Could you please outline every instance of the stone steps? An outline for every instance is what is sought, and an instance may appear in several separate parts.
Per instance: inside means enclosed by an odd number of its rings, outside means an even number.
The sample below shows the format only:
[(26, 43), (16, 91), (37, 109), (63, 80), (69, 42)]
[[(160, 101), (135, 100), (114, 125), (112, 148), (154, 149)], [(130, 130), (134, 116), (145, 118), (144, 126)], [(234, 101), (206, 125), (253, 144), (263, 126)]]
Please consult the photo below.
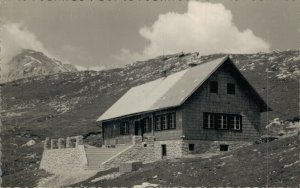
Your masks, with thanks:
[(130, 146), (126, 145), (122, 145), (115, 148), (85, 148), (85, 151), (87, 159), (88, 164), (87, 167), (88, 170), (92, 170), (101, 169), (101, 164), (110, 158), (119, 153), (128, 147)]

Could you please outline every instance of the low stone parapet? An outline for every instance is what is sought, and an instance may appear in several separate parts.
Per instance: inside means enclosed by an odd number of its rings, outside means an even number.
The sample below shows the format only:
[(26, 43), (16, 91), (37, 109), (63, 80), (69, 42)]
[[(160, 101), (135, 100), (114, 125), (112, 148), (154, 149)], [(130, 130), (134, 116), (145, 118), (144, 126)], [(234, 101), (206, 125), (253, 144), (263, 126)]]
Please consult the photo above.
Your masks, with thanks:
[(75, 148), (76, 148), (81, 145), (83, 145), (83, 136), (75, 136), (73, 137), (62, 138), (56, 139), (51, 139), (48, 137), (45, 139), (44, 144), (44, 150), (55, 149)]

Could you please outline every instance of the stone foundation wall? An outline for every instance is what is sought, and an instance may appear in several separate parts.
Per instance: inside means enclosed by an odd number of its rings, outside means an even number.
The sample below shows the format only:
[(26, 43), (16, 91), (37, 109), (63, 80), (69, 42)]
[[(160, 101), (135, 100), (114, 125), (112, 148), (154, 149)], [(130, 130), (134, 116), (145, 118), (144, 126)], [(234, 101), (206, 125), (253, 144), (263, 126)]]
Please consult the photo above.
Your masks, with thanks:
[[(228, 151), (230, 151), (252, 144), (252, 142), (240, 141), (214, 141), (196, 140), (184, 140), (182, 144), (182, 151), (183, 155), (192, 154), (211, 153), (221, 152), (220, 151), (220, 145), (228, 145)], [(194, 144), (194, 151), (189, 151), (189, 144)]]
[(45, 141), (44, 146), (45, 146), (42, 158), (40, 165), (40, 169), (43, 169), (47, 171), (55, 174), (62, 171), (71, 170), (81, 169), (86, 167), (87, 165), (87, 160), (85, 152), (83, 143), (81, 142), (81, 138), (78, 137), (76, 143), (72, 144), (70, 140), (74, 139), (72, 138), (73, 139), (68, 138), (66, 139), (68, 143), (64, 142), (64, 139), (51, 139), (51, 142), (49, 138), (48, 137)]
[[(167, 158), (165, 159), (175, 158), (179, 158), (183, 156), (183, 141), (181, 140), (169, 140), (167, 141), (155, 141), (154, 148), (155, 157), (156, 159), (160, 159)], [(167, 154), (166, 156), (162, 156), (162, 145), (166, 145)]]
[[(152, 136), (148, 137), (142, 141), (142, 137), (138, 136), (133, 136), (133, 145), (122, 152), (103, 163), (102, 166), (105, 169), (119, 166), (121, 162), (122, 163), (130, 161), (140, 161), (144, 163), (157, 161), (158, 160), (165, 159), (180, 158), (190, 154), (213, 153), (221, 152), (220, 147), (221, 144), (228, 145), (228, 151), (231, 151), (247, 145), (251, 145), (251, 142), (239, 141), (216, 141), (194, 140), (177, 140), (157, 141), (153, 141), (156, 139)], [(166, 156), (162, 156), (162, 145), (166, 145)], [(194, 144), (194, 151), (189, 151), (189, 144)]]
[[(228, 151), (234, 150), (241, 147), (252, 144), (251, 142), (239, 141), (216, 141), (194, 140), (175, 140), (155, 141), (155, 137), (153, 136), (144, 137), (144, 141), (141, 136), (132, 136), (132, 145), (106, 161), (102, 163), (101, 167), (105, 169), (117, 167), (122, 163), (132, 161), (140, 161), (144, 163), (152, 162), (163, 159), (180, 158), (190, 154), (213, 153), (220, 152), (220, 144), (228, 145)], [(75, 143), (73, 138), (61, 139), (53, 139), (51, 140), (47, 138), (45, 142), (45, 148), (40, 166), (40, 168), (52, 173), (64, 171), (81, 169), (87, 167), (87, 159), (81, 138), (77, 138)], [(162, 156), (162, 145), (166, 145), (166, 156)], [(189, 150), (189, 144), (194, 144), (194, 151)]]

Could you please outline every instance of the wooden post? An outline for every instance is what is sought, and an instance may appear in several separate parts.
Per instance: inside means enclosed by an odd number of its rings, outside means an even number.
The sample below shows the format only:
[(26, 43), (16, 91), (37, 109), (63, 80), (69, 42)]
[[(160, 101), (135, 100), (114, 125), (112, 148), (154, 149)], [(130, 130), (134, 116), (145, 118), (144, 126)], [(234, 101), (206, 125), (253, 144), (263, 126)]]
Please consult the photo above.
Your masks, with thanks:
[(45, 141), (44, 142), (44, 150), (52, 149), (51, 148), (51, 146), (49, 137), (46, 137)]
[(65, 148), (66, 147), (66, 143), (64, 138), (59, 138), (58, 141), (58, 148), (61, 149)]
[(83, 145), (83, 136), (77, 136), (76, 139), (76, 146), (75, 144), (76, 148), (78, 145)]
[(51, 149), (57, 149), (58, 148), (57, 143), (57, 139), (51, 139)]
[(71, 139), (72, 138), (68, 137), (66, 139), (66, 148), (71, 148), (72, 146)]

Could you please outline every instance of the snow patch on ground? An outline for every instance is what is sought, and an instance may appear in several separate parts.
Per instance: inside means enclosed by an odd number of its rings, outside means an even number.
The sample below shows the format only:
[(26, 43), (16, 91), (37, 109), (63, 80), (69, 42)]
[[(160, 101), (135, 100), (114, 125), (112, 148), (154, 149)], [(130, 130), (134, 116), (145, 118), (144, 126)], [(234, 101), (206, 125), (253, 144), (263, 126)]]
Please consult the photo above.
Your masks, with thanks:
[(108, 180), (116, 178), (120, 176), (122, 174), (118, 172), (114, 172), (116, 173), (109, 174), (96, 178), (90, 181), (93, 182), (97, 182), (103, 180)]
[(7, 117), (12, 117), (21, 116), (25, 113), (23, 112), (18, 112), (20, 113), (12, 112), (8, 112), (4, 115)]
[(295, 162), (290, 164), (284, 165), (284, 168), (287, 168), (292, 166), (300, 162), (300, 160), (296, 161)]
[(275, 118), (271, 121), (272, 122), (265, 127), (266, 129), (267, 127), (267, 129), (273, 126), (280, 126), (281, 124), (280, 119), (279, 118)]
[(146, 182), (145, 182), (140, 185), (134, 185), (133, 188), (150, 188), (159, 187), (159, 184), (153, 184)]
[(230, 155), (222, 157), (219, 159), (223, 159), (221, 160), (232, 157), (234, 155)]

